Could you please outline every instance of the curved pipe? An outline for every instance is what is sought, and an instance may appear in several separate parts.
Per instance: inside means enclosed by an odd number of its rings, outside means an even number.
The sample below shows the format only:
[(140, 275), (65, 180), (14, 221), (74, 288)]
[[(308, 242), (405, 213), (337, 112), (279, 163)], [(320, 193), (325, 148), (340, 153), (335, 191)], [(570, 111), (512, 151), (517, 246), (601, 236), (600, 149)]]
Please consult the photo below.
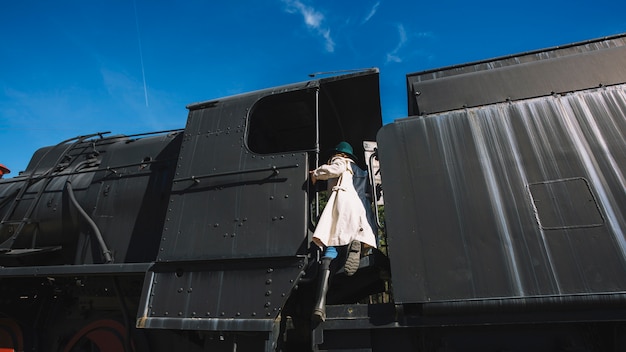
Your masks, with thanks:
[(105, 258), (105, 263), (109, 264), (113, 262), (111, 251), (108, 249), (100, 231), (95, 223), (84, 210), (80, 205), (76, 199), (73, 189), (71, 185), (71, 181), (68, 179), (66, 182), (68, 193), (71, 203), (75, 206), (80, 214), (83, 218), (89, 225), (94, 233), (102, 251), (102, 253)]

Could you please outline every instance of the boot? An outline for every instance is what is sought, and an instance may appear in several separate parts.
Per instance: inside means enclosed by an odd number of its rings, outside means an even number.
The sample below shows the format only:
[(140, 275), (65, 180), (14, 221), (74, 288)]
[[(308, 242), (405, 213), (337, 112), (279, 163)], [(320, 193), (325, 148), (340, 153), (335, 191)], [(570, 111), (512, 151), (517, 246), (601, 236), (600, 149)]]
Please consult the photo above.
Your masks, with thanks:
[(359, 267), (360, 263), (361, 243), (357, 240), (352, 240), (348, 247), (348, 252), (346, 262), (344, 265), (344, 270), (347, 276), (351, 276), (355, 274)]
[(325, 321), (326, 317), (326, 313), (325, 309), (326, 303), (326, 297), (328, 290), (329, 286), (330, 270), (330, 263), (337, 255), (336, 249), (333, 247), (328, 247), (324, 254), (321, 261), (321, 269), (319, 273), (319, 278), (318, 291), (315, 305), (313, 311), (312, 320), (319, 323)]

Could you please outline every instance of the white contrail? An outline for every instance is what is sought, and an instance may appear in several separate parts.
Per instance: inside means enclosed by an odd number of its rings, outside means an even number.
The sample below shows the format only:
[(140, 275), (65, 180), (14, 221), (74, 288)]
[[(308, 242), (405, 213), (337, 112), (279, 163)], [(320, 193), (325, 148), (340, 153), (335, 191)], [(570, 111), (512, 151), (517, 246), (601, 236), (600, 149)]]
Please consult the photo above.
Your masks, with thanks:
[(139, 26), (138, 19), (136, 3), (136, 1), (135, 0), (133, 1), (134, 9), (136, 26), (137, 34), (139, 49), (140, 58), (142, 74), (144, 92), (146, 108), (147, 107), (149, 106), (148, 99), (147, 88), (145, 74), (144, 64), (143, 59), (142, 46), (141, 42)]

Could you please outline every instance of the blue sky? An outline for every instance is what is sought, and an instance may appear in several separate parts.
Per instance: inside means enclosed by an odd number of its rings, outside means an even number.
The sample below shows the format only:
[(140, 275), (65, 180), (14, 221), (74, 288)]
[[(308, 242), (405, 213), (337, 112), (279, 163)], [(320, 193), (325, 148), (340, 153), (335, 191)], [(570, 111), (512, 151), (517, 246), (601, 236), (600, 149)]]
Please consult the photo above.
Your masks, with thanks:
[(187, 104), (254, 90), (306, 80), (312, 72), (378, 67), (381, 72), (381, 98), (384, 123), (406, 116), (405, 74), (409, 73), (554, 46), (626, 32), (626, 2), (622, 0), (568, 1), (421, 1), (369, 0), (351, 1), (329, 0), (202, 1), (94, 0), (18, 1), (0, 0), (0, 162), (12, 170), (11, 176), (24, 169), (36, 149), (79, 135), (105, 131), (127, 134), (182, 128), (185, 124)]

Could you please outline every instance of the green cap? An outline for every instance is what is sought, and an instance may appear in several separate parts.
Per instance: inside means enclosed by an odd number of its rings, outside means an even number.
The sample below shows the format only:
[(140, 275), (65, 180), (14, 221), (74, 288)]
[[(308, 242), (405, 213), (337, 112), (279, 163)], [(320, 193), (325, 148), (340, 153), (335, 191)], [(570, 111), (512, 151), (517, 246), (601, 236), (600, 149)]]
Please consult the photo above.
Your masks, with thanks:
[(355, 155), (354, 154), (353, 148), (348, 142), (342, 141), (335, 147), (333, 151), (337, 153), (342, 153), (346, 154), (355, 160), (357, 159)]

